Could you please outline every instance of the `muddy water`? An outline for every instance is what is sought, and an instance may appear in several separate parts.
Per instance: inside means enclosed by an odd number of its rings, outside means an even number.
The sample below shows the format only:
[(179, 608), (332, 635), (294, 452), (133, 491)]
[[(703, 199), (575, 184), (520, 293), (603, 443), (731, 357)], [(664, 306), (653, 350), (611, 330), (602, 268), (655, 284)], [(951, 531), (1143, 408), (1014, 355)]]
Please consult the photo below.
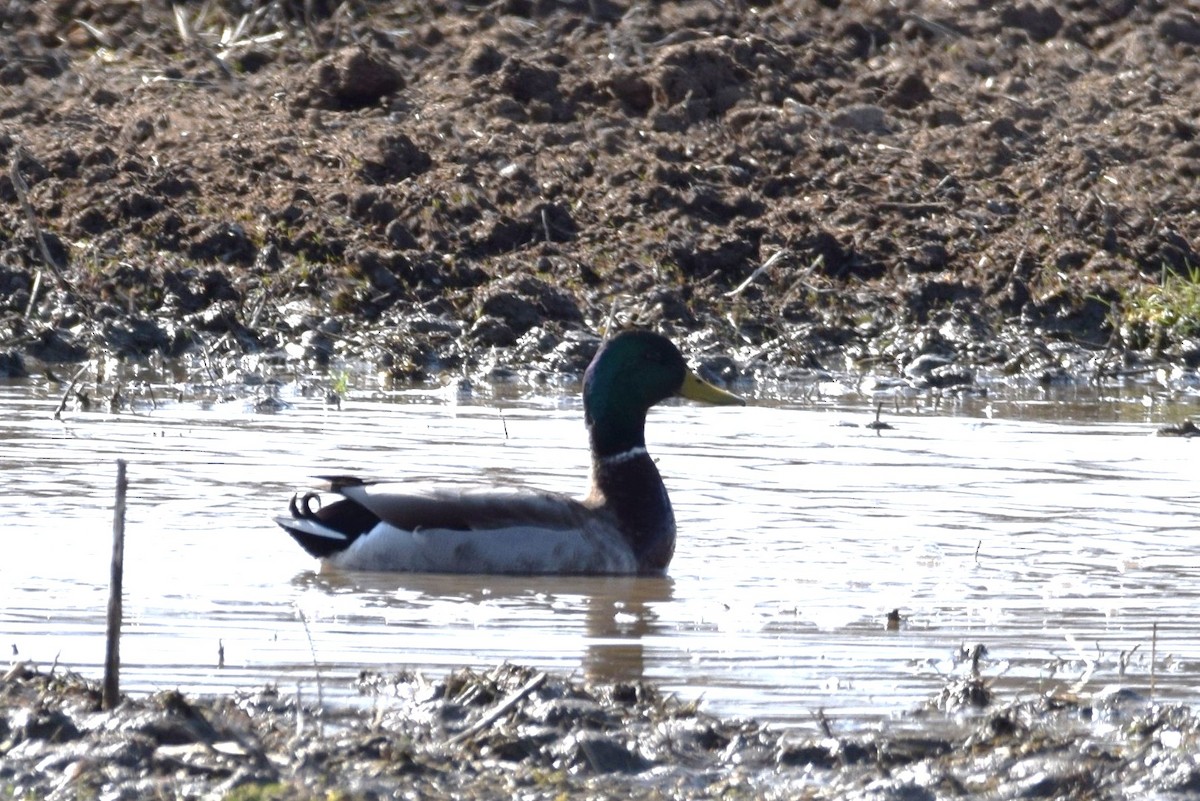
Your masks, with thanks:
[[(577, 397), (569, 393), (471, 401), (449, 393), (356, 394), (339, 410), (283, 392), (294, 408), (273, 414), (256, 413), (250, 401), (146, 404), (118, 414), (74, 411), (52, 420), (61, 390), (22, 382), (0, 385), (0, 481), (5, 495), (0, 584), (0, 649), (45, 665), (53, 662), (100, 676), (116, 458), (129, 460), (124, 688), (138, 692), (174, 687), (203, 692), (276, 683), (283, 691), (349, 701), (360, 669), (419, 670), (436, 677), (455, 665), (487, 667), (506, 660), (610, 680), (650, 679), (723, 715), (753, 715), (788, 725), (813, 726), (819, 710), (843, 732), (917, 709), (968, 667), (957, 657), (962, 647), (987, 646), (982, 672), (1010, 696), (1059, 687), (1089, 693), (1120, 684), (1164, 698), (1191, 698), (1200, 684), (1200, 639), (1195, 636), (1200, 583), (1194, 441), (1152, 436), (1159, 423), (1196, 413), (1200, 402), (1190, 390), (1148, 403), (1144, 387), (991, 393), (990, 398), (939, 403), (920, 397), (887, 402), (882, 419), (894, 428), (871, 431), (875, 401), (835, 391), (733, 409), (675, 405), (652, 411), (647, 437), (672, 493), (681, 534), (669, 579), (566, 579), (322, 574), (271, 520), (311, 475), (345, 473), (449, 482), (517, 482), (571, 493), (584, 489), (588, 459)], [(893, 608), (902, 616), (898, 631), (884, 625)]]

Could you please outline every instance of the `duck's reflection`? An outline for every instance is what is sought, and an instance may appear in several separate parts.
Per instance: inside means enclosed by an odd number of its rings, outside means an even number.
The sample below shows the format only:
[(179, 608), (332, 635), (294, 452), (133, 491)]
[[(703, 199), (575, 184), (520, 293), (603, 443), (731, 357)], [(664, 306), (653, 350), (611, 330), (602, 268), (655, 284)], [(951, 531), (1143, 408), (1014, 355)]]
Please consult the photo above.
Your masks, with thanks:
[[(581, 668), (587, 680), (609, 683), (639, 681), (645, 677), (646, 663), (645, 641), (662, 632), (658, 606), (674, 599), (674, 581), (667, 577), (549, 577), (320, 572), (307, 571), (296, 576), (292, 583), (333, 594), (362, 593), (368, 605), (408, 608), (444, 601), (459, 603), (515, 603), (543, 614), (561, 615), (566, 626), (582, 612), (584, 644)], [(557, 627), (556, 621), (550, 618), (545, 625)]]
[(587, 638), (582, 665), (585, 676), (590, 680), (604, 682), (625, 682), (640, 681), (645, 675), (645, 640), (659, 632), (661, 627), (656, 605), (673, 600), (673, 581), (668, 578), (642, 578), (620, 577), (608, 579), (603, 591), (585, 595), (585, 623)]

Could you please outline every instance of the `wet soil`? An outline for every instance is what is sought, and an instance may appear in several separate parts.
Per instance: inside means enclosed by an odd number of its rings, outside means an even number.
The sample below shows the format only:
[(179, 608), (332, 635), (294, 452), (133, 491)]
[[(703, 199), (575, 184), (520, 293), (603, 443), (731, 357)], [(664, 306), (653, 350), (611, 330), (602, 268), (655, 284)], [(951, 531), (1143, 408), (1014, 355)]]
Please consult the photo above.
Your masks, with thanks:
[(1180, 706), (1155, 706), (1129, 690), (1103, 692), (1087, 699), (1057, 693), (1019, 702), (996, 699), (979, 674), (955, 682), (915, 716), (937, 717), (931, 734), (877, 732), (864, 736), (840, 735), (835, 721), (821, 720), (824, 730), (815, 734), (778, 731), (747, 720), (720, 720), (644, 684), (593, 685), (508, 664), (483, 673), (464, 670), (430, 680), (416, 674), (362, 675), (361, 686), (374, 699), (368, 712), (329, 711), (273, 688), (221, 698), (187, 698), (175, 690), (122, 701), (112, 711), (102, 711), (98, 686), (76, 675), (16, 665), (0, 681), (0, 795), (17, 798), (79, 798), (374, 799), (388, 797), (465, 799), (524, 798), (662, 799), (739, 798), (875, 799), (1006, 798), (1114, 799), (1190, 797), (1200, 790), (1200, 771), (1194, 760), (1200, 725), (1192, 711)]
[(1193, 4), (1115, 0), (1093, 3), (754, 0), (636, 3), (600, 0), (399, 3), (220, 0), (171, 6), (159, 0), (46, 0), (0, 7), (0, 369), (9, 375), (110, 354), (132, 359), (202, 353), (211, 361), (251, 354), (296, 370), (358, 358), (404, 382), (527, 368), (558, 374), (579, 372), (595, 350), (596, 335), (614, 326), (653, 326), (682, 341), (716, 378), (753, 380), (822, 370), (898, 373), (924, 355), (954, 363), (940, 384), (967, 383), (977, 368), (1048, 381), (1061, 374), (1103, 376), (1166, 362), (1191, 370), (1200, 362), (1196, 294), (1200, 226), (1195, 189), (1200, 166), (1200, 19)]
[[(671, 335), (718, 380), (798, 378), (822, 371), (894, 374), (928, 386), (970, 385), (979, 370), (1041, 382), (1200, 366), (1200, 220), (1195, 199), (1200, 160), (1200, 17), (1193, 3), (865, 0), (375, 2), (220, 0), (170, 5), (162, 0), (44, 0), (0, 5), (0, 377), (118, 356), (122, 359), (201, 358), (210, 374), (253, 360), (291, 373), (362, 362), (402, 382), (510, 374), (577, 375), (611, 327), (647, 326)], [(363, 677), (380, 700), (368, 713), (322, 710), (275, 691), (211, 700), (164, 693), (99, 712), (97, 688), (77, 676), (15, 667), (0, 683), (0, 795), (19, 797), (448, 797), (1131, 798), (1200, 792), (1195, 716), (1127, 695), (997, 700), (971, 682), (932, 704), (977, 709), (943, 734), (855, 737), (781, 734), (750, 721), (718, 721), (647, 686), (592, 687), (515, 668), (441, 678)]]

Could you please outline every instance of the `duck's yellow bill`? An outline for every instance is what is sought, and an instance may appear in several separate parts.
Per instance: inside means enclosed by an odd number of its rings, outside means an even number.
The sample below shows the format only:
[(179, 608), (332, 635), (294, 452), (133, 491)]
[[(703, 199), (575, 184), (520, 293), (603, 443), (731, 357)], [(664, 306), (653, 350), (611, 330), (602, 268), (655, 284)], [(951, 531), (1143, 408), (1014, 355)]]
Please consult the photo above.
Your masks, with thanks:
[(684, 382), (678, 394), (685, 398), (720, 405), (745, 405), (745, 400), (738, 396), (721, 389), (704, 380), (688, 369), (685, 374)]

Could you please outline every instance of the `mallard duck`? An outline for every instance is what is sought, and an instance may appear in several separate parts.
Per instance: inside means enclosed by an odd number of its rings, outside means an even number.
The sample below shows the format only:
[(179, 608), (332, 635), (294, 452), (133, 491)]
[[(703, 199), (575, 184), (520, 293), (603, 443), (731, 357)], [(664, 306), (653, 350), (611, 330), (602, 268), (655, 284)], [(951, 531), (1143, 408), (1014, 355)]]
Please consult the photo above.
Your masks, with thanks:
[(672, 560), (677, 532), (673, 511), (658, 469), (646, 449), (643, 426), (649, 408), (673, 395), (723, 405), (745, 403), (741, 398), (709, 384), (689, 370), (679, 350), (665, 337), (646, 331), (629, 331), (615, 336), (600, 348), (584, 375), (583, 396), (592, 460), (590, 493), (581, 500), (553, 493), (513, 489), (437, 489), (421, 491), (406, 483), (376, 483), (345, 476), (326, 477), (338, 499), (324, 506), (315, 491), (292, 497), (289, 515), (275, 519), (309, 553), (334, 569), (447, 573), (526, 574), (661, 575)]

